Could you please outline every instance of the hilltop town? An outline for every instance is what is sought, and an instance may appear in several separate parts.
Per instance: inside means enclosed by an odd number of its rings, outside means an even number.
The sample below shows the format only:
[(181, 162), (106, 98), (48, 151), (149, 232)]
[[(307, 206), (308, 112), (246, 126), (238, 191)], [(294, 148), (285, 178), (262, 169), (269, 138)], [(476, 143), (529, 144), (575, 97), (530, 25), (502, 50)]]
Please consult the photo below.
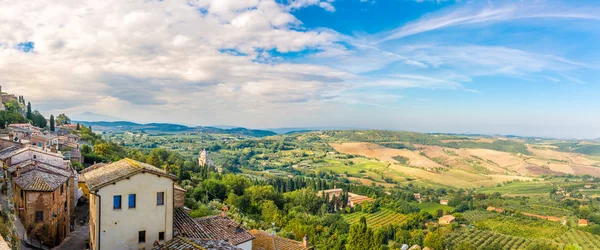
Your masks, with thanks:
[[(0, 249), (242, 249), (246, 250), (297, 249), (576, 249), (596, 249), (600, 247), (600, 175), (596, 170), (599, 160), (592, 153), (564, 152), (550, 146), (565, 143), (551, 140), (497, 138), (448, 135), (433, 135), (384, 131), (307, 131), (283, 135), (255, 136), (233, 134), (223, 130), (203, 131), (159, 132), (98, 130), (84, 122), (72, 121), (66, 114), (52, 115), (47, 119), (21, 96), (3, 93), (0, 130), (0, 164), (2, 168)], [(595, 146), (594, 142), (578, 143), (587, 150)]]

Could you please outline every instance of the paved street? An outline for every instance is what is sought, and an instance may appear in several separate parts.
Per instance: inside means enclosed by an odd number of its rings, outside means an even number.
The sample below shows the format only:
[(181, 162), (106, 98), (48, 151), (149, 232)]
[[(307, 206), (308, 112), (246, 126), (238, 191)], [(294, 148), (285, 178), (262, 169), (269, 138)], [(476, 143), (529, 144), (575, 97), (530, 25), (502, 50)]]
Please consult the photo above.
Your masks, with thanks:
[(85, 249), (85, 240), (89, 239), (89, 228), (87, 225), (81, 227), (76, 231), (71, 234), (69, 238), (65, 239), (62, 244), (55, 248), (53, 249), (56, 250), (76, 250)]

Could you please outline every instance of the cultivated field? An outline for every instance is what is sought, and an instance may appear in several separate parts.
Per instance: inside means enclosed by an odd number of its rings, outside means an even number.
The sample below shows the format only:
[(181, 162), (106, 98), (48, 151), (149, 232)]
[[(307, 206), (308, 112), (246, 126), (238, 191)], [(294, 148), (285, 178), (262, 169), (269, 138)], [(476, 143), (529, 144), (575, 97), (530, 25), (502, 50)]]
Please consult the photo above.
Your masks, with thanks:
[(353, 224), (358, 222), (361, 217), (366, 217), (367, 225), (372, 228), (376, 228), (384, 226), (388, 224), (399, 224), (403, 222), (407, 218), (403, 215), (387, 209), (383, 209), (379, 211), (371, 214), (369, 213), (357, 212), (350, 214), (343, 214), (342, 216), (349, 224)]
[[(413, 150), (388, 148), (375, 143), (364, 142), (329, 143), (339, 153), (357, 155), (389, 163), (383, 171), (390, 177), (401, 182), (407, 180), (414, 181), (426, 186), (433, 184), (450, 187), (469, 188), (490, 187), (503, 182), (514, 180), (531, 181), (535, 176), (544, 175), (581, 174), (589, 174), (593, 176), (600, 176), (600, 161), (596, 158), (575, 153), (561, 152), (545, 148), (527, 146), (532, 155), (505, 152), (481, 148), (450, 148), (438, 146), (415, 144)], [(549, 192), (552, 189), (546, 186), (538, 187), (533, 184), (524, 184), (526, 188), (515, 187), (511, 190), (501, 190), (508, 195), (523, 195), (542, 194)], [(328, 168), (337, 171), (342, 169)], [(379, 181), (377, 177), (371, 180)], [(399, 157), (403, 161), (398, 161)]]

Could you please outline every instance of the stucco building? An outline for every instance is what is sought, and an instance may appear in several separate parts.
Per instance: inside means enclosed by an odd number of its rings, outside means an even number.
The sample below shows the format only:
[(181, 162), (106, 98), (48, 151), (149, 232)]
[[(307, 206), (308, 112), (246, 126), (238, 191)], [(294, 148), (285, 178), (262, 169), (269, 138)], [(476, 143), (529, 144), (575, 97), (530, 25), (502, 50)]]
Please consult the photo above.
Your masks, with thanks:
[(123, 249), (152, 249), (155, 244), (163, 244), (173, 238), (174, 185), (177, 178), (163, 170), (147, 164), (129, 159), (125, 159), (97, 168), (83, 174), (89, 192), (90, 216), (89, 222), (90, 230), (90, 247), (95, 250), (102, 249), (118, 250)]
[(40, 134), (36, 134), (38, 135), (33, 135), (31, 138), (31, 144), (42, 148), (51, 148), (56, 149), (59, 143), (58, 138), (57, 136), (52, 135)]

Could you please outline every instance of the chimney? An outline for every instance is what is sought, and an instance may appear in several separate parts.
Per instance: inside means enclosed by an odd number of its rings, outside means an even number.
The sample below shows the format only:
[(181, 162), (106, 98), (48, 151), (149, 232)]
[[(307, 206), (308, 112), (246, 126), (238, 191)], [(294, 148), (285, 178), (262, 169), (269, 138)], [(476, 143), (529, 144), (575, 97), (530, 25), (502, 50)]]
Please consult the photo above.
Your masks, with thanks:
[(221, 216), (224, 218), (228, 217), (228, 208), (227, 206), (223, 206), (221, 209)]
[(308, 241), (308, 237), (306, 234), (303, 238), (302, 245), (304, 248), (308, 248), (309, 244)]

